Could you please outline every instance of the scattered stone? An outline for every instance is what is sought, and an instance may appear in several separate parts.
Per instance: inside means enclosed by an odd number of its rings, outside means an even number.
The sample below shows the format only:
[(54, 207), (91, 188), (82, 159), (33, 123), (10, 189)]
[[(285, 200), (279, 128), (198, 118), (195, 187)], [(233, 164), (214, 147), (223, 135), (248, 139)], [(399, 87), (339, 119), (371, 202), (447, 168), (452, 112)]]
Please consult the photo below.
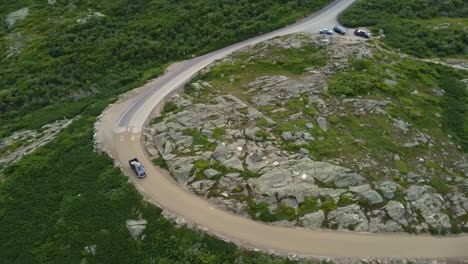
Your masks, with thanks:
[(133, 239), (137, 240), (140, 239), (141, 236), (146, 228), (147, 222), (148, 221), (144, 219), (132, 220), (131, 219), (126, 221), (126, 226), (131, 235)]
[(286, 141), (288, 141), (292, 139), (292, 135), (290, 131), (286, 131), (282, 133), (282, 138)]
[(247, 169), (250, 171), (254, 172), (258, 172), (258, 171), (266, 166), (266, 165), (261, 156), (257, 153), (250, 153), (246, 158)]
[(328, 129), (328, 124), (325, 118), (321, 116), (320, 115), (317, 119), (317, 122), (319, 126), (322, 130), (327, 131)]
[(79, 24), (83, 24), (89, 21), (90, 19), (95, 18), (105, 17), (106, 16), (99, 12), (93, 12), (95, 13), (86, 16), (82, 18), (77, 19), (76, 22)]
[(395, 120), (395, 122), (393, 124), (395, 127), (403, 131), (403, 133), (405, 133), (409, 132), (409, 130), (410, 124), (402, 120)]
[(88, 254), (95, 255), (97, 250), (97, 245), (95, 244), (93, 245), (85, 246), (84, 249)]
[(222, 165), (226, 166), (226, 167), (241, 171), (245, 170), (244, 169), (242, 163), (242, 162), (238, 156), (234, 156), (229, 159), (228, 159), (223, 162), (222, 161)]
[(220, 174), (219, 172), (211, 168), (208, 168), (210, 169), (206, 169), (204, 172), (204, 175), (208, 178), (210, 179)]

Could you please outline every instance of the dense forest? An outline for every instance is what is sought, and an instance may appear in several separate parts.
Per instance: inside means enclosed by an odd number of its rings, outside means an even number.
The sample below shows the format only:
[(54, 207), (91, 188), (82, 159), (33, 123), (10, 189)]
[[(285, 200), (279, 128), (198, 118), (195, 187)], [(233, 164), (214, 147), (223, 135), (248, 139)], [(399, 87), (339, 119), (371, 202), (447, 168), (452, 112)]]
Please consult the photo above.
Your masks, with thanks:
[[(143, 81), (160, 74), (167, 63), (207, 52), (255, 35), (266, 32), (297, 20), (324, 6), (329, 0), (265, 0), (259, 1), (237, 0), (202, 0), (188, 1), (166, 0), (69, 1), (25, 1), (8, 0), (0, 2), (0, 17), (3, 21), (10, 12), (29, 6), (29, 16), (10, 27), (0, 27), (0, 112), (0, 136), (21, 128), (36, 128), (57, 118), (75, 116), (97, 99), (110, 98), (138, 85)], [(11, 48), (18, 48), (21, 52), (10, 54)]]
[[(292, 263), (292, 261), (240, 249), (235, 245), (184, 227), (178, 228), (161, 216), (161, 210), (142, 201), (142, 197), (127, 182), (127, 178), (114, 168), (110, 159), (93, 151), (93, 125), (97, 116), (117, 95), (141, 84), (146, 80), (161, 73), (167, 63), (209, 51), (292, 22), (324, 6), (328, 0), (299, 1), (271, 0), (254, 1), (208, 0), (181, 1), (177, 0), (110, 0), (96, 1), (66, 0), (48, 1), (6, 0), (0, 2), (0, 18), (4, 22), (7, 15), (24, 7), (29, 7), (29, 16), (10, 27), (5, 23), (0, 29), (0, 138), (22, 128), (36, 129), (57, 118), (81, 116), (52, 142), (21, 161), (4, 169), (0, 175), (0, 263), (228, 263)], [(148, 219), (144, 240), (133, 240), (125, 225), (125, 220), (140, 218)], [(84, 247), (96, 245), (95, 255), (86, 251)]]
[(444, 1), (432, 0), (360, 0), (349, 9), (343, 13), (340, 19), (345, 26), (354, 27), (372, 27), (376, 33), (379, 29), (383, 29), (385, 34), (384, 41), (402, 52), (420, 57), (468, 57), (468, 34), (467, 30), (468, 24), (468, 6), (464, 0), (444, 0)]

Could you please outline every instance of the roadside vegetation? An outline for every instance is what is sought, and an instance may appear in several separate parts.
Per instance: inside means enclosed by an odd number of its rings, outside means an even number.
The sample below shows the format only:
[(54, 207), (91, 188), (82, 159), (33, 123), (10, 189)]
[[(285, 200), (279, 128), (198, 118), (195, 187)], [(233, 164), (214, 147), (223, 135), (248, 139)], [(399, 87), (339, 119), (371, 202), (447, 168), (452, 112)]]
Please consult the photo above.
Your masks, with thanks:
[[(145, 202), (118, 169), (114, 168), (110, 158), (93, 152), (93, 126), (95, 118), (89, 115), (85, 115), (72, 124), (51, 143), (25, 158), (18, 163), (7, 168), (4, 172), (7, 176), (0, 183), (0, 240), (0, 259), (2, 263), (213, 263), (296, 263), (292, 261), (240, 249), (233, 243), (224, 242), (213, 237), (185, 227), (178, 228), (171, 222), (163, 217), (160, 209)], [(125, 220), (143, 218), (148, 220), (143, 240), (134, 240), (125, 226)], [(84, 250), (85, 246), (96, 245), (96, 254), (92, 255)]]
[(261, 1), (200, 0), (192, 1), (129, 1), (125, 0), (92, 2), (86, 1), (47, 1), (34, 2), (6, 0), (0, 3), (0, 18), (3, 22), (8, 14), (25, 7), (29, 7), (29, 15), (9, 28), (5, 25), (0, 28), (0, 138), (18, 129), (36, 129), (56, 119), (73, 117), (94, 104), (107, 104), (108, 100), (160, 74), (168, 62), (185, 59), (217, 49), (258, 34), (267, 32), (293, 22), (324, 6), (329, 0), (295, 1), (265, 0)]
[(385, 34), (384, 42), (404, 53), (413, 55), (419, 57), (462, 57), (467, 58), (468, 32), (467, 33), (468, 22), (466, 18), (468, 14), (466, 2), (457, 0), (441, 1), (422, 0), (418, 1), (406, 0), (362, 0), (357, 2), (350, 8), (343, 13), (340, 19), (343, 24), (348, 27), (371, 27), (375, 34), (379, 29), (383, 29)]

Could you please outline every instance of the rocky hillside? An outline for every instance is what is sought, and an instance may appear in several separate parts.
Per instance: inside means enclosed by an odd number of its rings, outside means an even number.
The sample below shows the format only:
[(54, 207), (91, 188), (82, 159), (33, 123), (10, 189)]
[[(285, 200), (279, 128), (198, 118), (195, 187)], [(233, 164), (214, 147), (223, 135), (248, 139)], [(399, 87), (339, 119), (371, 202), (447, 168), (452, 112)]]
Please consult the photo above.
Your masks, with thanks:
[(434, 234), (458, 233), (468, 230), (468, 158), (465, 147), (466, 141), (453, 131), (453, 122), (460, 123), (458, 129), (466, 129), (466, 114), (456, 105), (467, 101), (466, 73), (388, 52), (376, 45), (350, 37), (325, 38), (306, 35), (294, 35), (272, 40), (243, 50), (208, 67), (181, 93), (175, 96), (165, 105), (162, 115), (155, 119), (146, 132), (146, 145), (156, 164), (169, 170), (176, 180), (222, 207), (255, 219), (281, 225), (377, 232), (430, 232)]

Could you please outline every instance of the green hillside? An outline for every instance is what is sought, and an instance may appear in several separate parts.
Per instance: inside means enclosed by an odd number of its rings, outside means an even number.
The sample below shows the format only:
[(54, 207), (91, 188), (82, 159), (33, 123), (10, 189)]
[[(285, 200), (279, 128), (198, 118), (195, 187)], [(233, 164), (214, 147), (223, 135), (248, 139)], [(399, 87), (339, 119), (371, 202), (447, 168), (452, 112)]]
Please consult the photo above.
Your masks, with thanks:
[[(144, 81), (161, 73), (167, 63), (207, 52), (290, 23), (319, 9), (329, 1), (325, 0), (295, 1), (265, 0), (261, 1), (203, 0), (190, 1), (154, 0), (135, 1), (131, 0), (100, 1), (19, 1), (6, 0), (0, 3), (0, 18), (4, 23), (0, 30), (0, 136), (21, 128), (37, 128), (44, 124), (64, 116), (71, 117), (110, 98), (139, 85)], [(28, 7), (29, 15), (9, 26), (6, 21), (8, 14)]]
[(394, 48), (400, 50), (404, 53), (410, 54), (419, 57), (462, 57), (467, 58), (468, 54), (468, 8), (466, 1), (458, 0), (439, 1), (429, 0), (419, 0), (415, 1), (411, 0), (360, 0), (349, 9), (343, 13), (340, 19), (343, 24), (350, 27), (371, 27), (376, 34), (379, 29), (384, 29), (385, 37), (383, 40)]

